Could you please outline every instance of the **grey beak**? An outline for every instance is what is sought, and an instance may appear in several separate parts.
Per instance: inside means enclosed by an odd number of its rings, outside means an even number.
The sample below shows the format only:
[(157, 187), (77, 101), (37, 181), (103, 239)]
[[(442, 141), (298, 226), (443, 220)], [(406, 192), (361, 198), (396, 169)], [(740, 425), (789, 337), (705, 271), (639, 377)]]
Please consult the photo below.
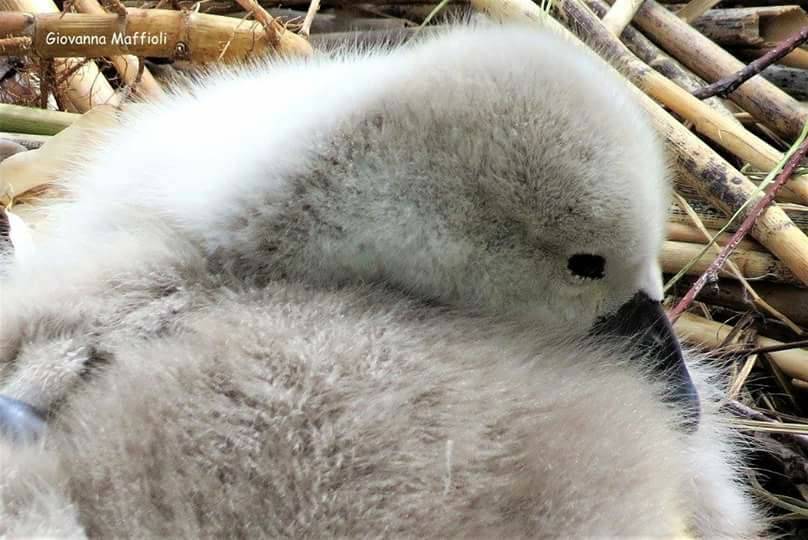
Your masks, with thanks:
[(43, 415), (31, 406), (23, 402), (0, 395), (0, 434), (16, 443), (29, 443), (35, 441), (45, 433), (46, 425)]
[(667, 401), (683, 409), (685, 413), (683, 428), (688, 431), (695, 431), (698, 426), (700, 414), (700, 404), (698, 394), (686, 366), (680, 344), (664, 311), (660, 302), (652, 300), (647, 294), (640, 291), (614, 313), (597, 321), (593, 328), (593, 333), (618, 338), (631, 340), (629, 344), (630, 350), (639, 352), (638, 357), (651, 363), (652, 372), (662, 378), (670, 390)]

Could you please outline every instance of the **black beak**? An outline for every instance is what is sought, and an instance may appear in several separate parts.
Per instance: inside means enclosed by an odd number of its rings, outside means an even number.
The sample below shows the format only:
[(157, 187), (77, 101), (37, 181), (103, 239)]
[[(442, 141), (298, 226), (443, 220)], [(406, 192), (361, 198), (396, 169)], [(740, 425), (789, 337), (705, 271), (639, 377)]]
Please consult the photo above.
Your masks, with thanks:
[(613, 314), (598, 320), (593, 328), (593, 333), (631, 340), (630, 349), (639, 351), (637, 357), (651, 363), (652, 372), (665, 380), (666, 386), (671, 391), (666, 400), (685, 411), (684, 430), (695, 431), (698, 426), (700, 414), (700, 404), (698, 394), (685, 364), (681, 348), (660, 302), (652, 300), (645, 292), (639, 292)]

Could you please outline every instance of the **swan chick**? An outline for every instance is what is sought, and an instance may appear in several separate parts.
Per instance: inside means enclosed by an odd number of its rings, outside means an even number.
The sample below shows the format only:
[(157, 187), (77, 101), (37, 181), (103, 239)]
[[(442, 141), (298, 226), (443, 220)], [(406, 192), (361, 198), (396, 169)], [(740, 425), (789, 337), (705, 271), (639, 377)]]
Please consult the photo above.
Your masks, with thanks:
[[(52, 489), (64, 497), (58, 510), (77, 505), (81, 532), (204, 535), (233, 531), (274, 536), (341, 534), (505, 535), (678, 534), (686, 526), (705, 536), (754, 537), (756, 510), (736, 481), (736, 450), (711, 401), (700, 405), (698, 388), (711, 392), (700, 371), (694, 379), (660, 306), (662, 287), (657, 259), (663, 239), (669, 188), (662, 151), (650, 126), (621, 80), (577, 47), (546, 30), (493, 27), (458, 27), (444, 35), (388, 53), (356, 54), (219, 73), (192, 91), (138, 106), (123, 116), (121, 128), (95, 134), (95, 151), (64, 180), (71, 200), (52, 206), (50, 234), (24, 263), (10, 263), (0, 281), (0, 393), (48, 415), (48, 433), (9, 465), (31, 487), (45, 475), (30, 456), (45, 451), (49, 492), (0, 486), (0, 515), (51, 508)], [(592, 334), (640, 338), (632, 354)], [(690, 468), (702, 459), (712, 472), (696, 480)], [(701, 489), (722, 499), (704, 503)]]
[[(669, 188), (662, 152), (651, 127), (624, 84), (598, 61), (551, 32), (515, 27), (506, 32), (493, 27), (461, 30), (398, 51), (274, 65), (271, 69), (224, 72), (191, 93), (143, 106), (123, 119), (120, 130), (100, 134), (96, 152), (67, 182), (77, 202), (55, 219), (55, 228), (86, 244), (71, 250), (83, 257), (111, 244), (134, 243), (145, 228), (167, 229), (203, 250), (212, 268), (258, 285), (283, 277), (326, 286), (360, 282), (381, 283), (438, 303), (562, 329), (573, 339), (597, 330), (614, 335), (637, 335), (670, 384), (673, 399), (687, 412), (691, 429), (698, 419), (699, 404), (678, 344), (660, 306), (662, 286), (657, 258), (663, 238)], [(56, 240), (57, 247), (43, 246), (42, 267), (51, 268), (50, 253), (66, 240)], [(225, 145), (209, 128), (234, 135)], [(190, 150), (178, 158), (178, 146)]]

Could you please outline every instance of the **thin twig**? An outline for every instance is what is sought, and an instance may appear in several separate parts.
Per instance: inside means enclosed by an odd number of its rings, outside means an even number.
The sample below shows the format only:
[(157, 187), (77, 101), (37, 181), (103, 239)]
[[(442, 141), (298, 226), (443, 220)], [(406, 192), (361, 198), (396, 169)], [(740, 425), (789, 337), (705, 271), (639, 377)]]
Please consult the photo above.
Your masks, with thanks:
[(309, 6), (300, 30), (300, 34), (306, 37), (309, 36), (314, 17), (318, 11), (320, 6), (320, 0), (312, 0)]
[(280, 26), (256, 0), (235, 0), (244, 10), (253, 15), (254, 19), (262, 25), (265, 31), (268, 40), (273, 47), (280, 42), (279, 33)]
[(739, 71), (693, 92), (694, 97), (703, 99), (717, 95), (724, 97), (736, 90), (740, 85), (789, 53), (808, 40), (808, 25), (783, 41), (764, 55), (750, 63)]
[[(736, 400), (729, 400), (724, 405), (727, 409), (736, 415), (767, 423), (776, 424), (781, 422), (764, 414)], [(808, 451), (808, 436), (795, 433), (788, 433), (786, 438), (792, 441), (805, 451)]]
[[(765, 301), (749, 283), (735, 263), (731, 260), (727, 260), (727, 264), (730, 270), (735, 276), (750, 296), (755, 304), (767, 311), (772, 315), (777, 318), (797, 334), (800, 335), (804, 333), (802, 329), (785, 315)], [(673, 193), (676, 202), (689, 217), (710, 246), (720, 254), (720, 246), (716, 244), (714, 239), (706, 228), (696, 212), (682, 196), (675, 192)], [(665, 285), (667, 290), (671, 283)]]
[(772, 203), (777, 192), (790, 178), (794, 171), (808, 152), (808, 123), (806, 123), (796, 146), (790, 150), (790, 156), (775, 180), (768, 190), (757, 202), (749, 212), (746, 218), (721, 251), (719, 255), (693, 285), (682, 299), (669, 314), (670, 321), (675, 321), (678, 317), (693, 301), (704, 286), (717, 275), (718, 270), (723, 266), (732, 252), (754, 225), (756, 221), (766, 208)]
[(56, 79), (56, 85), (60, 85), (66, 83), (68, 79), (91, 62), (91, 59), (87, 58), (82, 58), (70, 66), (66, 67), (62, 74)]
[(776, 352), (808, 347), (808, 340), (800, 340), (792, 342), (784, 343), (779, 345), (760, 347), (744, 351), (745, 354), (758, 354)]
[(732, 381), (729, 389), (727, 392), (728, 399), (736, 399), (739, 393), (740, 393), (757, 361), (758, 356), (754, 354), (747, 357), (740, 371)]
[(32, 44), (32, 39), (29, 37), (10, 37), (6, 38), (0, 38), (0, 54), (7, 55), (9, 51), (14, 51), (19, 53), (26, 54), (30, 51)]
[[(654, 0), (646, 0), (631, 22), (669, 54), (676, 58), (705, 80), (715, 81), (742, 69), (745, 64)], [(754, 77), (730, 94), (730, 98), (744, 110), (751, 113), (757, 120), (788, 140), (794, 140), (799, 134), (808, 118), (808, 109), (803, 108), (798, 102), (761, 77)]]

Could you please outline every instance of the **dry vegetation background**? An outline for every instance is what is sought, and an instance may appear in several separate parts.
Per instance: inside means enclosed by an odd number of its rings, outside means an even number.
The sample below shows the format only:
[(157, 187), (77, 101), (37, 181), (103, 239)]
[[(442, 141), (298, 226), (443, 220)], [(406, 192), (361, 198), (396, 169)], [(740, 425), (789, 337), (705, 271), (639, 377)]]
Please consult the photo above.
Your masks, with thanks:
[[(675, 166), (676, 191), (662, 263), (666, 275), (670, 314), (682, 339), (731, 364), (733, 377), (725, 402), (744, 429), (767, 448), (750, 452), (750, 482), (761, 497), (771, 504), (782, 532), (789, 536), (802, 534), (808, 515), (808, 205), (808, 141), (808, 24), (808, 0), (724, 0), (691, 0), (687, 5), (638, 0), (560, 0), (540, 7), (529, 0), (471, 0), (472, 8), (496, 19), (524, 19), (576, 34), (620, 66), (664, 137)], [(54, 194), (47, 184), (58, 176), (66, 158), (82, 154), (82, 129), (116, 120), (112, 111), (131, 95), (159, 97), (176, 72), (194, 72), (198, 65), (238, 61), (257, 54), (311, 55), (348, 42), (372, 45), (397, 43), (421, 35), (470, 8), (466, 2), (423, 3), (416, 0), (260, 0), (101, 0), (0, 0), (0, 239), (21, 254), (36, 240), (36, 202)], [(71, 36), (106, 36), (106, 43), (70, 44)], [(143, 32), (161, 37), (158, 43), (139, 39)], [(115, 34), (129, 37), (128, 43), (112, 43)], [(59, 43), (50, 43), (47, 34), (64, 36)]]

